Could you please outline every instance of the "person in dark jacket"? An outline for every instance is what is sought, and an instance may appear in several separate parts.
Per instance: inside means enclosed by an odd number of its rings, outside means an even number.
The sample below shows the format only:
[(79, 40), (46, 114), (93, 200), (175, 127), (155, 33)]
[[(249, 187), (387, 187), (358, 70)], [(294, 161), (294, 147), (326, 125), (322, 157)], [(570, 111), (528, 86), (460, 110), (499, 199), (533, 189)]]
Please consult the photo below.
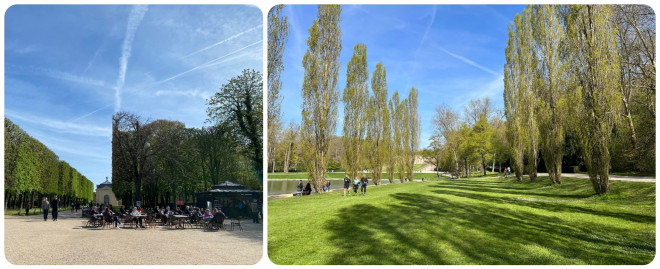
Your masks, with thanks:
[(56, 194), (50, 204), (50, 205), (52, 209), (53, 209), (52, 214), (53, 221), (57, 221), (58, 213), (58, 198)]
[(303, 191), (303, 195), (310, 195), (312, 190), (311, 186), (312, 185), (308, 182), (304, 190)]
[(29, 216), (29, 211), (31, 206), (31, 202), (27, 202), (25, 208), (25, 215), (28, 216)]
[(45, 197), (43, 197), (42, 203), (42, 207), (44, 219), (44, 221), (46, 221), (48, 216), (48, 212), (50, 208), (50, 203), (49, 203), (47, 198)]

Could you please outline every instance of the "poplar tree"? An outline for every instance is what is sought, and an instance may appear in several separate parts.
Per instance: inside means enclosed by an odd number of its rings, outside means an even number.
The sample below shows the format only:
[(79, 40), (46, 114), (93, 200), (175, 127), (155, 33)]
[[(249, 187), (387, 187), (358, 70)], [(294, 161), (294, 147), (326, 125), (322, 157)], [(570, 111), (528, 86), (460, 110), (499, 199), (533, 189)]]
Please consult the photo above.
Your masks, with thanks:
[(273, 173), (275, 168), (275, 153), (277, 138), (281, 128), (281, 102), (282, 98), (279, 93), (282, 87), (282, 83), (280, 77), (284, 67), (282, 59), (286, 43), (288, 39), (288, 29), (289, 25), (287, 16), (281, 17), (281, 13), (285, 5), (277, 5), (269, 11), (268, 22), (268, 66), (267, 70), (268, 82), (268, 110), (267, 114), (268, 132), (268, 149), (267, 156), (272, 165)]
[(565, 32), (558, 15), (559, 7), (552, 5), (537, 5), (531, 7), (533, 26), (534, 48), (537, 53), (536, 78), (534, 85), (536, 113), (544, 161), (551, 181), (556, 184), (561, 184), (562, 161), (564, 144), (564, 124), (569, 103), (567, 90), (568, 86), (567, 57), (567, 45)]
[(613, 129), (621, 110), (621, 98), (619, 88), (620, 64), (615, 35), (617, 30), (612, 21), (612, 8), (607, 5), (571, 5), (569, 9), (568, 19), (566, 23), (567, 31), (571, 39), (572, 56), (575, 60), (575, 66), (573, 71), (577, 74), (579, 96), (578, 131), (584, 159), (594, 189), (597, 194), (603, 194), (609, 191), (609, 178), (610, 158), (609, 145)]
[(338, 72), (340, 68), (338, 59), (342, 48), (340, 22), (341, 7), (337, 5), (319, 5), (317, 17), (308, 31), (309, 35), (307, 42), (308, 48), (304, 56), (302, 64), (305, 71), (302, 89), (302, 109), (301, 138), (303, 142), (304, 161), (309, 173), (309, 179), (316, 192), (320, 192), (327, 168), (329, 158), (328, 154), (329, 140), (336, 130), (337, 108), (339, 93), (336, 88)]
[(388, 99), (387, 101), (388, 92), (386, 76), (386, 70), (381, 63), (377, 63), (376, 69), (373, 73), (371, 81), (371, 86), (373, 94), (369, 99), (369, 113), (367, 128), (367, 134), (366, 145), (369, 150), (367, 151), (370, 168), (372, 176), (372, 180), (376, 185), (380, 185), (383, 168), (387, 160), (388, 152), (387, 153), (388, 144), (386, 132), (389, 132), (388, 124), (387, 122), (389, 117), (388, 108)]
[(520, 76), (520, 59), (517, 55), (520, 37), (517, 35), (518, 31), (516, 27), (518, 25), (521, 18), (517, 13), (514, 19), (515, 24), (511, 23), (508, 28), (508, 42), (505, 49), (506, 63), (504, 67), (504, 90), (503, 97), (505, 108), (505, 114), (507, 126), (506, 131), (506, 135), (509, 145), (511, 160), (511, 165), (518, 181), (522, 181), (524, 165), (523, 159), (524, 145), (523, 118), (521, 104), (521, 91), (518, 77)]
[(407, 125), (407, 138), (408, 136), (406, 147), (406, 171), (407, 177), (411, 180), (413, 180), (415, 171), (414, 170), (414, 165), (417, 153), (419, 147), (420, 137), (420, 119), (418, 111), (418, 93), (417, 89), (413, 87), (410, 91), (407, 100), (407, 122), (403, 123)]
[(358, 176), (363, 153), (363, 144), (366, 132), (367, 119), (369, 106), (368, 98), (369, 98), (368, 78), (366, 45), (359, 43), (355, 45), (353, 55), (348, 64), (346, 86), (343, 92), (342, 99), (344, 106), (343, 137), (342, 135), (344, 151), (343, 161), (345, 170), (351, 178)]

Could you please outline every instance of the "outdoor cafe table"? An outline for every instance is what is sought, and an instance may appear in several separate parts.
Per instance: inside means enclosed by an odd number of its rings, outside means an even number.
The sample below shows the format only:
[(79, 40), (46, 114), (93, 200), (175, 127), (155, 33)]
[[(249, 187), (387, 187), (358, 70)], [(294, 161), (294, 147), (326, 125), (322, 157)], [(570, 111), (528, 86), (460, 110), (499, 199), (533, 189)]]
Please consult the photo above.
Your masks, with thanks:
[(183, 229), (185, 228), (183, 220), (184, 222), (184, 220), (189, 217), (186, 215), (173, 215), (176, 221), (176, 225), (175, 228), (177, 228), (181, 227)]
[[(143, 219), (147, 217), (149, 215), (147, 214), (143, 213), (139, 215), (134, 215), (128, 214), (133, 218), (138, 218)], [(136, 221), (136, 230), (137, 228), (138, 223)], [(143, 224), (144, 226), (144, 221)]]

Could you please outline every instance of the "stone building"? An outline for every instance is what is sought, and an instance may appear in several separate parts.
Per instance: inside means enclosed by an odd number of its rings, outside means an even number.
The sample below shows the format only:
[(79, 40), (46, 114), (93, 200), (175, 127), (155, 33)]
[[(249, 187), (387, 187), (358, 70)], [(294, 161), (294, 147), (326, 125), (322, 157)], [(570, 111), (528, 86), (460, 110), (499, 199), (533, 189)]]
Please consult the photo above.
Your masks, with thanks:
[(116, 205), (120, 205), (121, 201), (118, 201), (115, 195), (112, 190), (112, 183), (107, 180), (107, 178), (106, 177), (106, 181), (98, 185), (97, 186), (96, 191), (94, 194), (95, 198), (95, 202), (98, 204), (102, 204), (109, 203), (114, 206)]

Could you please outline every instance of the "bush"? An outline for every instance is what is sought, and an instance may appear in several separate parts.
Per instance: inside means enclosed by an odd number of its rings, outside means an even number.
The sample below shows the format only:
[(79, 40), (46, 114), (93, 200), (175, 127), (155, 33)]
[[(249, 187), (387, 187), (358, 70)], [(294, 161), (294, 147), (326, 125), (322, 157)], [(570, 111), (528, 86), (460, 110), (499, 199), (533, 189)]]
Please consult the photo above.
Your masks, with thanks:
[(580, 169), (579, 166), (571, 166), (571, 169), (572, 173), (580, 173)]

